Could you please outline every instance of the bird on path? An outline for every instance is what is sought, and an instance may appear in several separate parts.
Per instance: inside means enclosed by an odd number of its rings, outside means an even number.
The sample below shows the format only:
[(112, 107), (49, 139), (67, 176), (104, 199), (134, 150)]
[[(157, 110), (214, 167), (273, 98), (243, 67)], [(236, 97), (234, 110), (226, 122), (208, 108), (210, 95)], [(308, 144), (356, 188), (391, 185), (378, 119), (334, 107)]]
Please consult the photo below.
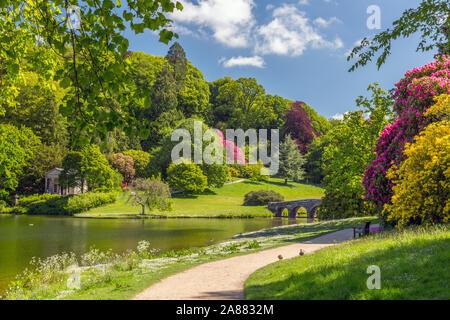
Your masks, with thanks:
[(305, 253), (303, 249), (300, 249), (299, 254), (301, 256), (303, 256)]
[(281, 260), (283, 259), (283, 257), (280, 253), (280, 255), (278, 255), (278, 259)]

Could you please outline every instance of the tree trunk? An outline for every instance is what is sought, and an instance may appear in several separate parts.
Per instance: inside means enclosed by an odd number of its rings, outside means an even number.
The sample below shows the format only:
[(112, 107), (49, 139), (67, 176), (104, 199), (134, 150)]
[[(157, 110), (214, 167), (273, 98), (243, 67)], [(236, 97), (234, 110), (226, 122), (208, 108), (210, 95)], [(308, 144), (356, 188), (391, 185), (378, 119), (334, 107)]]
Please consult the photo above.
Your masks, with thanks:
[(142, 205), (142, 214), (144, 217), (145, 213), (145, 205)]
[(287, 185), (288, 179), (286, 177), (285, 180), (284, 184)]

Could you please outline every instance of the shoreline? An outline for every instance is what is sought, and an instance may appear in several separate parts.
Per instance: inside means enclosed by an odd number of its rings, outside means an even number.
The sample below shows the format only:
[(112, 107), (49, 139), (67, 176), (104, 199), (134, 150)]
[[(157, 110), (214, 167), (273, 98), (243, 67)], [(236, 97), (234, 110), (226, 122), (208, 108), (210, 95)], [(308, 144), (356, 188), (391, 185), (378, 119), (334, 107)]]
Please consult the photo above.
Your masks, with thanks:
[[(108, 299), (117, 300), (130, 299), (153, 284), (172, 275), (202, 264), (257, 252), (272, 248), (285, 246), (293, 243), (307, 241), (329, 233), (349, 228), (368, 220), (377, 221), (378, 217), (363, 217), (312, 223), (301, 223), (290, 225), (278, 226), (233, 236), (217, 244), (198, 248), (172, 252), (147, 258), (136, 253), (131, 253), (117, 258), (101, 268), (86, 268), (80, 275), (83, 284), (88, 283), (87, 287), (79, 289), (67, 289), (66, 281), (73, 275), (67, 271), (56, 271), (60, 280), (53, 282), (42, 281), (38, 275), (31, 281), (18, 286), (4, 298), (11, 299), (52, 299), (64, 299), (87, 300), (95, 296), (98, 299)], [(41, 290), (44, 286), (46, 290)]]

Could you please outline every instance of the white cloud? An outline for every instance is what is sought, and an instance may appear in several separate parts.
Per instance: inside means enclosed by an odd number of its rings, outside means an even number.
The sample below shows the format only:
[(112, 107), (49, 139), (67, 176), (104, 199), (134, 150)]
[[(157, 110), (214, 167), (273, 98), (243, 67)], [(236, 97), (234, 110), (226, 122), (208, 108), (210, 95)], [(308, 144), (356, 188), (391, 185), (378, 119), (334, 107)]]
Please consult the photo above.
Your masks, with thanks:
[(309, 0), (299, 0), (298, 3), (298, 5), (309, 5)]
[(342, 23), (342, 21), (336, 17), (332, 17), (328, 20), (325, 19), (321, 17), (319, 17), (314, 20), (314, 24), (318, 26), (318, 27), (322, 27), (325, 28), (334, 23)]
[(184, 0), (179, 0), (182, 4), (184, 9), (169, 15), (170, 19), (174, 21), (176, 26), (180, 24), (186, 24), (195, 25), (200, 28), (206, 28), (211, 30), (214, 38), (218, 41), (231, 47), (247, 47), (249, 44), (250, 34), (255, 22), (252, 10), (255, 5), (253, 0), (198, 0), (198, 4), (195, 4), (190, 1)]
[(266, 10), (269, 11), (275, 8), (275, 6), (271, 4), (269, 4), (266, 6)]
[(344, 114), (339, 113), (335, 114), (335, 115), (331, 117), (331, 119), (336, 120), (343, 120), (344, 118)]
[(229, 68), (237, 66), (250, 66), (259, 68), (263, 68), (265, 64), (264, 60), (263, 58), (259, 56), (247, 57), (237, 56), (239, 57), (233, 57), (227, 60), (221, 59), (220, 63), (222, 63), (224, 67)]
[(335, 49), (342, 48), (343, 44), (341, 39), (337, 38), (333, 41), (329, 41), (323, 38), (314, 27), (306, 16), (305, 12), (299, 10), (293, 5), (284, 4), (273, 11), (273, 19), (269, 24), (260, 26), (256, 29), (257, 38), (257, 42), (255, 50), (257, 54), (273, 54), (297, 56), (301, 55), (309, 47), (316, 49), (324, 48)]

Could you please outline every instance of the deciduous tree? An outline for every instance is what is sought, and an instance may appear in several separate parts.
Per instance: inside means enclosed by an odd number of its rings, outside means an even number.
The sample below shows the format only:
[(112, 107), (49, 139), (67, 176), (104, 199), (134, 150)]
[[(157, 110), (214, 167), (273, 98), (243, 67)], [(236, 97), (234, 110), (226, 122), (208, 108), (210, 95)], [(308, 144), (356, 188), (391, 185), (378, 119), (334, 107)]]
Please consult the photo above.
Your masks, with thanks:
[(141, 206), (142, 210), (142, 215), (145, 215), (145, 208), (147, 208), (151, 211), (158, 209), (162, 211), (166, 211), (171, 209), (171, 195), (170, 190), (168, 185), (163, 182), (159, 179), (154, 178), (150, 179), (146, 179), (138, 178), (129, 186), (131, 192), (129, 198), (134, 204)]
[(285, 116), (285, 123), (284, 130), (285, 134), (289, 134), (296, 142), (302, 154), (306, 154), (309, 146), (317, 134), (312, 128), (311, 124), (311, 120), (308, 115), (307, 111), (302, 107), (305, 103), (297, 101), (291, 105), (290, 109), (287, 110)]

